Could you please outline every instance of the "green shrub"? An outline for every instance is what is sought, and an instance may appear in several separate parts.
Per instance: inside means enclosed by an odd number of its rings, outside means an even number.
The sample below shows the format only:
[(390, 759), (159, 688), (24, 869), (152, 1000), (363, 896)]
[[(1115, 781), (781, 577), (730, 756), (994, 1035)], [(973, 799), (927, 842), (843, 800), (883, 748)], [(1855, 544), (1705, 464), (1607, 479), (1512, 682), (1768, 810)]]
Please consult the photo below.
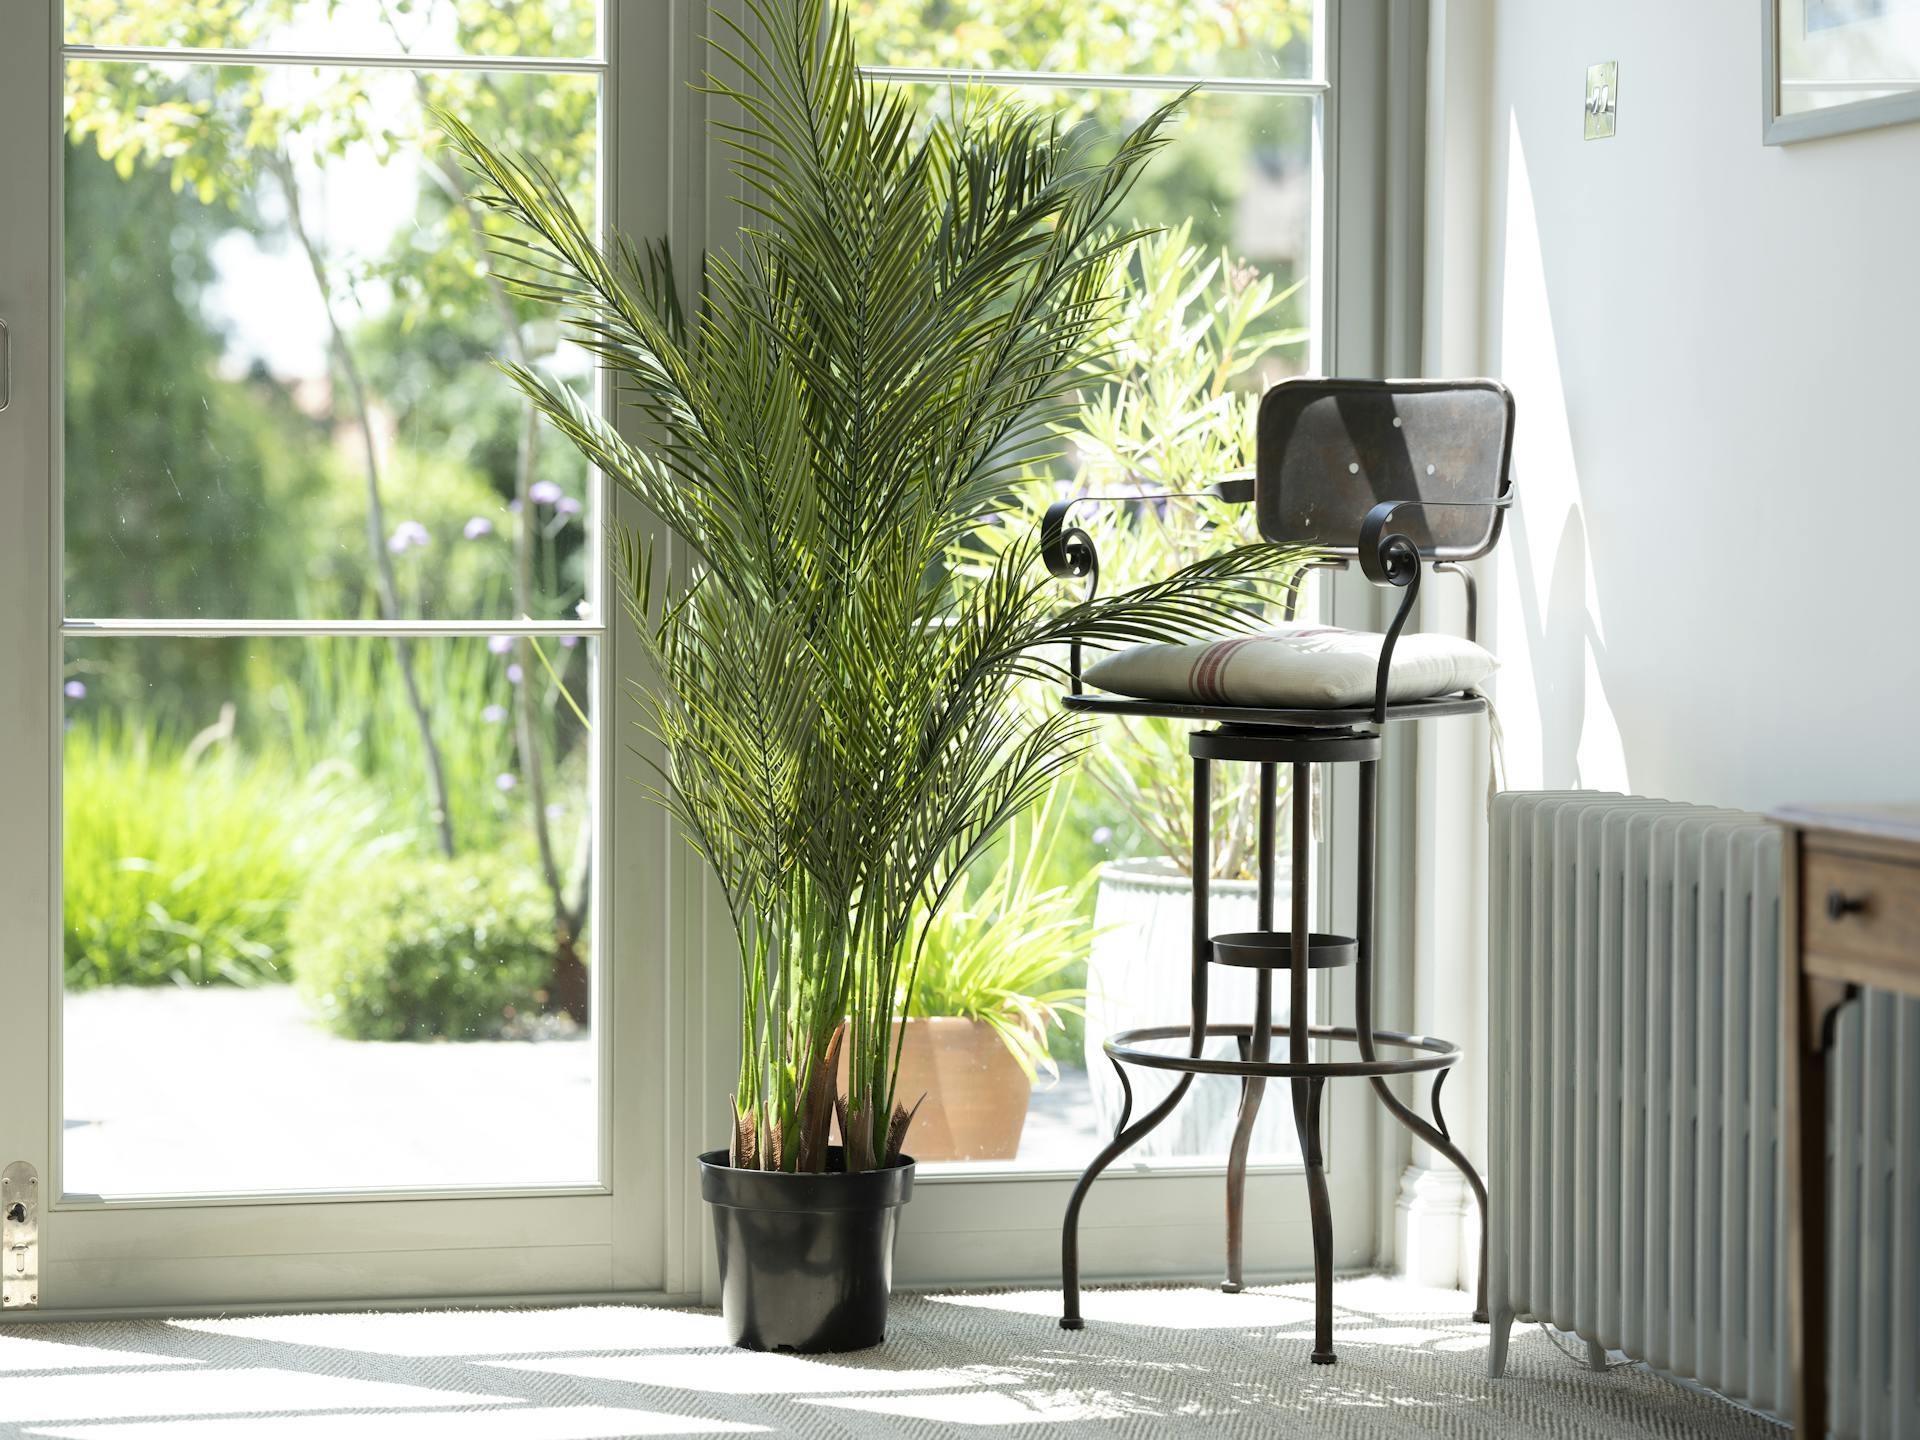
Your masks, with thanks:
[(529, 865), (483, 853), (450, 861), (416, 860), (325, 877), (309, 890), (292, 918), (290, 931), (297, 981), (323, 1022), (338, 1034), (369, 1040), (488, 1039), (516, 1029), (543, 1005), (554, 952), (550, 902)]
[(73, 990), (120, 984), (251, 984), (286, 979), (287, 916), (311, 877), (359, 857), (377, 827), (378, 805), (352, 778), (331, 770), (297, 778), (285, 765), (246, 758), (224, 742), (193, 750), (108, 721), (78, 724), (66, 734), (64, 751), (63, 936), (66, 986)]
[[(1083, 1018), (1085, 967), (1095, 936), (1087, 901), (1098, 872), (1088, 868), (1071, 884), (1049, 884), (1064, 823), (1074, 808), (1072, 780), (1055, 783), (1041, 801), (1010, 824), (1001, 843), (984, 855), (966, 881), (923, 927), (911, 1015), (967, 1017), (989, 1023), (1031, 1081), (1043, 1071), (1057, 1079), (1059, 1058), (1080, 1060), (1079, 1028), (1069, 1027), (1068, 1017)], [(1053, 1055), (1056, 1034), (1073, 1041)]]

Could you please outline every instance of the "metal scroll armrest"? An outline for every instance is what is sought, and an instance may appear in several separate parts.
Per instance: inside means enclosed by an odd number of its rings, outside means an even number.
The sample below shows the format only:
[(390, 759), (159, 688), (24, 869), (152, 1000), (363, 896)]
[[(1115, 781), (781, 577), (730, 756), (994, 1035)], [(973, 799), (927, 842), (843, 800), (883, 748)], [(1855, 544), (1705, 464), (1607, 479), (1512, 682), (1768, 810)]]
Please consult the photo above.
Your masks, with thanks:
[[(1385, 501), (1370, 508), (1362, 523), (1357, 548), (1361, 570), (1373, 584), (1402, 588), (1405, 593), (1384, 638), (1376, 674), (1376, 687), (1372, 718), (1375, 724), (1385, 723), (1392, 653), (1419, 592), (1422, 560), (1418, 547), (1406, 534), (1389, 529), (1389, 523), (1398, 509), (1430, 507), (1504, 509), (1511, 505), (1513, 497), (1509, 494), (1485, 499), (1449, 501), (1433, 500)], [(1471, 577), (1456, 569), (1468, 585), (1470, 629), (1477, 628), (1477, 599)]]
[[(1090, 534), (1069, 522), (1069, 511), (1082, 503), (1138, 503), (1177, 498), (1216, 498), (1235, 505), (1252, 501), (1254, 481), (1250, 472), (1235, 472), (1202, 491), (1075, 496), (1053, 502), (1044, 512), (1039, 533), (1041, 558), (1050, 576), (1064, 580), (1083, 579), (1087, 582), (1084, 599), (1091, 600), (1097, 595), (1099, 579), (1099, 555)], [(1082, 645), (1076, 638), (1069, 645), (1071, 693), (1082, 694)]]

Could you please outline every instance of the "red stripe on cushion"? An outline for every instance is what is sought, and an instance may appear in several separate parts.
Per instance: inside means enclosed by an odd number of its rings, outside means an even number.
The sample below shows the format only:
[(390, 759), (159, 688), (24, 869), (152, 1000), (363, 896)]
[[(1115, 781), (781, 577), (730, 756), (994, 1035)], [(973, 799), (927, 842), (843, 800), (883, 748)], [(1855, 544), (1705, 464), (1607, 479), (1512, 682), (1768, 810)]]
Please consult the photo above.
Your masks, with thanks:
[(1210, 644), (1198, 659), (1190, 677), (1190, 682), (1197, 698), (1209, 703), (1230, 703), (1221, 684), (1228, 661), (1239, 649), (1267, 637), (1253, 635), (1236, 637)]

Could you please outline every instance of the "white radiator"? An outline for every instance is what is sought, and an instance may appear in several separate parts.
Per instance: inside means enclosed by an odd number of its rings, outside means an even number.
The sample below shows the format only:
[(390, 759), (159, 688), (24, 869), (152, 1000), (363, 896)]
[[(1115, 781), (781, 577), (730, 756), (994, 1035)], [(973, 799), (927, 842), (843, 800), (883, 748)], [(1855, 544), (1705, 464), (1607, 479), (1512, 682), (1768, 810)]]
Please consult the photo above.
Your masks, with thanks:
[[(1494, 1321), (1491, 1367), (1499, 1375), (1514, 1317), (1539, 1320), (1586, 1339), (1592, 1357), (1609, 1348), (1778, 1416), (1793, 1411), (1784, 1319), (1783, 1156), (1779, 1120), (1780, 832), (1757, 815), (1595, 792), (1507, 792), (1494, 801), (1490, 873), (1491, 1001), (1489, 1282)], [(1920, 1003), (1871, 994), (1842, 1010), (1833, 1064), (1831, 1385), (1835, 1434), (1851, 1437), (1920, 1437)]]

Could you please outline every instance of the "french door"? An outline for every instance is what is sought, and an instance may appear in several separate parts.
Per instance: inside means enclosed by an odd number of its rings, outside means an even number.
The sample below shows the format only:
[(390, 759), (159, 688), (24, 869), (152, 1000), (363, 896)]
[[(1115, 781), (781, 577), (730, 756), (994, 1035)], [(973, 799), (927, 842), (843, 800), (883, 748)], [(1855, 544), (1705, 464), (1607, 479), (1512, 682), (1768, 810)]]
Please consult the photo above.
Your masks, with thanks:
[[(578, 350), (494, 284), (473, 213), (430, 142), (434, 104), (557, 167), (583, 211), (695, 257), (738, 223), (698, 95), (706, 7), (689, 0), (395, 1), (24, 0), (8, 9), (0, 61), (0, 322), (0, 681), (0, 1166), (36, 1187), (33, 1315), (637, 1294), (712, 1298), (716, 1284), (690, 1157), (722, 1136), (734, 1063), (735, 966), (723, 913), (646, 793), (622, 686), (641, 668), (604, 591), (599, 537), (614, 497), (520, 411), (491, 358), (522, 359), (608, 403)], [(1379, 285), (1390, 264), (1384, 93), (1400, 0), (1290, 5), (1288, 69), (1221, 55), (1138, 215), (1298, 279), (1292, 368), (1375, 374), (1392, 367)], [(1066, 1191), (1086, 1158), (1092, 1099), (1047, 1091), (1060, 1147), (1025, 1164), (928, 1166), (902, 1228), (901, 1283), (1053, 1279)], [(1078, 66), (954, 48), (901, 42), (926, 6), (857, 2), (867, 61), (935, 103), (969, 81), (1016, 90), (1082, 118), (1125, 119), (1184, 80), (1149, 56)], [(1220, 1256), (1221, 1157), (1199, 1147), (1108, 1173), (1087, 1207), (1081, 1252), (1091, 1277), (1205, 1273)], [(1342, 1264), (1374, 1257), (1390, 1163), (1370, 1099), (1335, 1087), (1329, 1143)], [(1284, 1134), (1249, 1182), (1248, 1269), (1303, 1272), (1311, 1261), (1302, 1183)], [(1349, 795), (1322, 796), (1320, 903), (1335, 929), (1351, 918)], [(1370, 624), (1369, 592), (1328, 590), (1323, 616)], [(1338, 1021), (1352, 995), (1332, 981), (1315, 1006)], [(1047, 18), (1061, 7), (1007, 0), (1007, 16)]]
[(668, 1122), (671, 1064), (692, 1064), (664, 1021), (700, 901), (637, 786), (613, 677), (631, 672), (602, 583), (603, 486), (517, 402), (494, 357), (531, 363), (605, 403), (595, 371), (552, 323), (498, 282), (479, 209), (432, 135), (435, 106), (554, 166), (579, 208), (637, 233), (663, 233), (681, 164), (671, 102), (688, 28), (684, 6), (575, 0), (508, 8), (465, 4), (34, 0), (9, 8), (0, 55), (0, 315), (7, 327), (0, 466), (6, 513), (3, 750), (6, 950), (0, 961), (0, 1164), (27, 1201), (9, 1301), (34, 1313), (698, 1290), (665, 1243), (687, 1126)]

